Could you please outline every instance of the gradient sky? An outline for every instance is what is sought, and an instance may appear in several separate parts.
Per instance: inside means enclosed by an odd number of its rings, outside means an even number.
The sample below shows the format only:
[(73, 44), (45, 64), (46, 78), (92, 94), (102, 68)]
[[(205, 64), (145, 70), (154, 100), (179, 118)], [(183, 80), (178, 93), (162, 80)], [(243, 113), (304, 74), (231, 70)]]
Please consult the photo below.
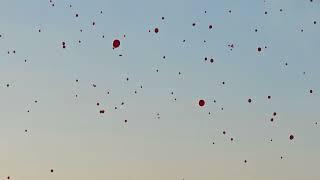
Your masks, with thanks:
[[(259, 180), (282, 179), (299, 180), (304, 179), (313, 180), (320, 179), (320, 122), (319, 118), (320, 96), (320, 63), (319, 59), (320, 1), (298, 0), (222, 0), (163, 0), (159, 1), (147, 0), (92, 0), (88, 1), (66, 0), (34, 0), (30, 1), (16, 0), (2, 0), (0, 9), (0, 179), (29, 180), (151, 180), (209, 180), (216, 179)], [(115, 38), (121, 41), (120, 47), (113, 50), (112, 43)], [(203, 108), (197, 104), (201, 98), (207, 102)], [(206, 62), (204, 57), (214, 58), (214, 63)], [(63, 50), (61, 42), (66, 42), (67, 48)], [(227, 44), (234, 44), (232, 52)], [(160, 33), (153, 33), (156, 26)], [(105, 108), (104, 115), (98, 112)], [(296, 138), (289, 140), (291, 134)], [(259, 53), (257, 47), (263, 47)], [(253, 103), (247, 103), (250, 97)]]

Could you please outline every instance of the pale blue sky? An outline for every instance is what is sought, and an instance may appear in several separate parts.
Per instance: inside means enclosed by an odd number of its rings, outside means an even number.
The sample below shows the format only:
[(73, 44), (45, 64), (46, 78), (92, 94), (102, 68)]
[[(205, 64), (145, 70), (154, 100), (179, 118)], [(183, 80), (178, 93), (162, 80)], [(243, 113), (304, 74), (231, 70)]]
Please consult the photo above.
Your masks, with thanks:
[[(310, 179), (320, 179), (320, 145), (319, 116), (320, 63), (319, 58), (320, 1), (280, 0), (244, 0), (240, 1), (190, 0), (163, 1), (143, 0), (134, 1), (124, 0), (93, 0), (87, 1), (53, 0), (54, 7), (46, 0), (23, 1), (19, 0), (2, 0), (0, 7), (0, 121), (0, 179), (7, 178), (25, 180), (71, 180), (99, 179), (126, 180), (193, 180), (231, 179), (250, 180), (289, 179), (293, 180)], [(122, 42), (120, 48), (112, 50), (112, 41), (117, 38)], [(206, 100), (206, 107), (198, 107), (198, 99)], [(214, 58), (214, 64), (204, 61), (204, 57)], [(274, 122), (269, 122), (273, 112), (278, 112)], [(295, 134), (295, 140), (289, 141), (289, 134)], [(229, 51), (228, 44), (235, 44), (233, 50)], [(99, 109), (106, 109), (106, 114), (99, 114)], [(265, 47), (261, 53), (257, 52), (257, 47)], [(155, 27), (159, 28), (159, 34), (152, 32)], [(62, 41), (67, 43), (67, 49), (62, 48)], [(248, 98), (254, 102), (249, 105)], [(214, 29), (208, 28), (211, 23)], [(226, 135), (221, 134), (225, 129)]]

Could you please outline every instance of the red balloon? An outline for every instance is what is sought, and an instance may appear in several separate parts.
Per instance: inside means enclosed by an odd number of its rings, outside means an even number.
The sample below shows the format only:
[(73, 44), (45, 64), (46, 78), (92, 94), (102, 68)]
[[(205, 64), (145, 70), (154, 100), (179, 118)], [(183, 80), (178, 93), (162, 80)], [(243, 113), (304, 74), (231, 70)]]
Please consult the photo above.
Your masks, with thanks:
[(290, 140), (293, 140), (294, 138), (293, 134), (292, 136), (291, 134), (289, 137)]
[(260, 47), (258, 47), (257, 51), (258, 49), (258, 52), (261, 52), (262, 48)]
[(118, 48), (120, 45), (120, 40), (116, 39), (113, 41), (113, 48)]
[(199, 100), (199, 106), (203, 107), (205, 105), (205, 101), (203, 100)]

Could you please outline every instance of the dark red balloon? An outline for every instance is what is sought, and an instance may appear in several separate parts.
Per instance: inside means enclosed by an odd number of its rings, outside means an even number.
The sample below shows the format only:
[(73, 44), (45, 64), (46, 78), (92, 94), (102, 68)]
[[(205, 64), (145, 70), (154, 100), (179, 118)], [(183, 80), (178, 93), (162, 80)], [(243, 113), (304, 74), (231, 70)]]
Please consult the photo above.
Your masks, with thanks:
[(199, 106), (203, 107), (205, 105), (205, 101), (203, 100), (199, 100)]
[(289, 137), (290, 140), (293, 140), (294, 138), (293, 134), (292, 136), (291, 134)]
[(118, 48), (120, 45), (120, 40), (116, 39), (113, 41), (113, 48)]
[(258, 49), (258, 52), (261, 52), (262, 48), (260, 47), (258, 47), (257, 51)]

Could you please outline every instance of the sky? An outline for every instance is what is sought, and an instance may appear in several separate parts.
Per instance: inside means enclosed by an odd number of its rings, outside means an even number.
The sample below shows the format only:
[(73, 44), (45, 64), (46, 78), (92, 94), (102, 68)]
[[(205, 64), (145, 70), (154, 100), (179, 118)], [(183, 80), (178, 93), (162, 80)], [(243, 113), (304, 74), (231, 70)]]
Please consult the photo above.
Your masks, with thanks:
[[(31, 1), (13, 0), (1, 0), (0, 15), (0, 179), (29, 180), (85, 180), (89, 179), (136, 180), (208, 180), (217, 179), (258, 180), (281, 179), (299, 180), (304, 179), (315, 180), (320, 178), (320, 122), (319, 118), (320, 96), (320, 64), (319, 60), (320, 0), (239, 0), (164, 0), (160, 1), (148, 0), (93, 0), (87, 1), (65, 0), (35, 0)], [(113, 46), (114, 40), (120, 40), (120, 47)], [(200, 99), (206, 102), (201, 107)]]

